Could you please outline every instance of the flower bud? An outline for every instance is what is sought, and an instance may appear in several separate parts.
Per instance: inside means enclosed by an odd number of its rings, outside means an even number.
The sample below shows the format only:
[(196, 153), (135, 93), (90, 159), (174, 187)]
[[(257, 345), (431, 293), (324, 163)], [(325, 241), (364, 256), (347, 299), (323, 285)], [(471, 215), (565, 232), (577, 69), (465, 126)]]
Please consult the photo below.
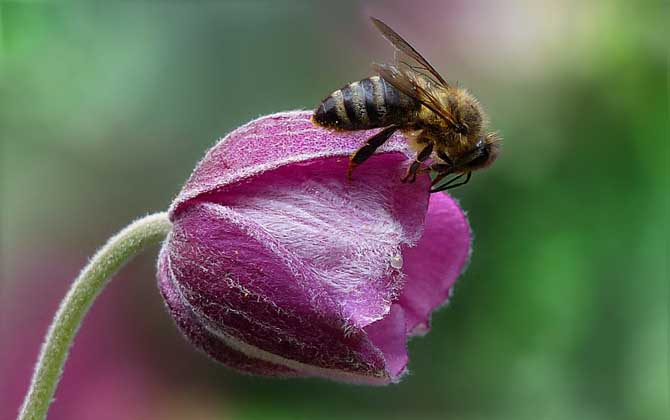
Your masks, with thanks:
[(383, 384), (397, 381), (406, 370), (408, 358), (406, 343), (408, 336), (427, 331), (430, 312), (447, 301), (452, 287), (470, 255), (470, 232), (465, 216), (456, 203), (445, 194), (429, 195), (430, 177), (423, 173), (412, 185), (400, 182), (411, 155), (403, 135), (397, 133), (347, 179), (348, 158), (374, 131), (340, 132), (316, 127), (310, 122), (311, 113), (299, 111), (275, 114), (254, 120), (220, 140), (203, 158), (169, 209), (173, 227), (161, 250), (158, 266), (159, 286), (169, 310), (184, 335), (202, 351), (227, 366), (243, 372), (271, 376), (315, 376), (356, 383)]

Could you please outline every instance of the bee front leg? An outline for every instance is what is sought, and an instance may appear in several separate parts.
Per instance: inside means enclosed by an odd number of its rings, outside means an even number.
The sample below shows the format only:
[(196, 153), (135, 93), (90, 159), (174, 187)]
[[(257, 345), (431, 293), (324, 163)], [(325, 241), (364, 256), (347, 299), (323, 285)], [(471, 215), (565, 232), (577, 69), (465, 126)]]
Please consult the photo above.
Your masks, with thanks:
[[(471, 178), (472, 172), (468, 172), (466, 173), (462, 173), (451, 179), (445, 183), (438, 187), (435, 182), (433, 185), (433, 188), (431, 188), (430, 192), (433, 193), (441, 192), (450, 189), (467, 184)], [(465, 175), (465, 180), (458, 183), (454, 183), (464, 177)], [(440, 180), (444, 178), (443, 176)]]
[(432, 155), (433, 149), (433, 143), (429, 142), (417, 155), (415, 159), (410, 166), (409, 166), (405, 175), (401, 180), (403, 183), (408, 182), (412, 183), (415, 181), (417, 172), (420, 169), (421, 163), (428, 159)]
[(398, 125), (392, 125), (385, 128), (367, 140), (366, 144), (357, 150), (351, 155), (347, 175), (348, 179), (351, 180), (351, 176), (354, 169), (373, 155), (375, 151), (389, 139), (394, 132), (398, 129)]
[(446, 177), (450, 174), (452, 169), (451, 165), (446, 164), (442, 163), (434, 163), (425, 169), (427, 173), (433, 171), (437, 173), (434, 179), (432, 180), (431, 187), (433, 187), (442, 181)]

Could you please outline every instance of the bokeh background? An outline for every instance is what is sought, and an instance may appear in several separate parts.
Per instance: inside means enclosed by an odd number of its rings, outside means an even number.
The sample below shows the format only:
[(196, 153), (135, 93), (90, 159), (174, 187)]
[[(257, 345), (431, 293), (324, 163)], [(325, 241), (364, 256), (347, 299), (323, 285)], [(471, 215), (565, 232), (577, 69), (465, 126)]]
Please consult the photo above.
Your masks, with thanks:
[(329, 91), (370, 74), (369, 62), (391, 60), (392, 51), (367, 22), (368, 14), (381, 18), (414, 43), (448, 78), (470, 88), (488, 109), (493, 124), (505, 138), (503, 155), (491, 169), (475, 175), (469, 185), (453, 192), (467, 211), (476, 237), (471, 265), (459, 282), (452, 304), (435, 315), (431, 334), (410, 342), (411, 373), (401, 384), (377, 389), (315, 380), (273, 380), (236, 375), (196, 352), (182, 339), (164, 309), (154, 281), (155, 249), (131, 263), (99, 298), (78, 336), (51, 411), (51, 419), (501, 419), (659, 419), (668, 416), (668, 167), (670, 163), (668, 120), (668, 4), (658, 1), (509, 1), (482, 0), (342, 2), (277, 1), (195, 2), (160, 1), (75, 3), (0, 1), (0, 133), (2, 137), (0, 301), (0, 419), (13, 418), (26, 389), (44, 331), (71, 279), (99, 245), (135, 217), (165, 209), (205, 150), (228, 131), (261, 114), (315, 106)]

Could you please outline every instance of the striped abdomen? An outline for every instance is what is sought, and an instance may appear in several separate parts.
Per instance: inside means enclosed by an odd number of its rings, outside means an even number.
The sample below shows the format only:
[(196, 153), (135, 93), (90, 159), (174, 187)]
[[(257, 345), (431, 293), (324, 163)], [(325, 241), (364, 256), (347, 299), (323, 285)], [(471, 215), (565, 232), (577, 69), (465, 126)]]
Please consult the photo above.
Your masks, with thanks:
[(347, 130), (360, 130), (383, 127), (393, 124), (403, 124), (414, 119), (420, 106), (419, 102), (400, 92), (379, 76), (374, 76), (357, 82), (353, 82), (334, 92), (322, 101), (314, 113), (313, 120), (320, 125)]

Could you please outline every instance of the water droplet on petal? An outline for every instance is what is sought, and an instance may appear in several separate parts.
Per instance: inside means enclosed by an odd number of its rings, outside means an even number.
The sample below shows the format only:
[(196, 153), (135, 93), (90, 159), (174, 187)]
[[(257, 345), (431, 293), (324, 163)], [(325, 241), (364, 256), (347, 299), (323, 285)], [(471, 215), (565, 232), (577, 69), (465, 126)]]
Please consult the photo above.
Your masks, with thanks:
[(397, 270), (401, 269), (403, 265), (403, 261), (402, 254), (401, 255), (400, 253), (395, 255), (390, 258), (390, 263), (391, 267)]

